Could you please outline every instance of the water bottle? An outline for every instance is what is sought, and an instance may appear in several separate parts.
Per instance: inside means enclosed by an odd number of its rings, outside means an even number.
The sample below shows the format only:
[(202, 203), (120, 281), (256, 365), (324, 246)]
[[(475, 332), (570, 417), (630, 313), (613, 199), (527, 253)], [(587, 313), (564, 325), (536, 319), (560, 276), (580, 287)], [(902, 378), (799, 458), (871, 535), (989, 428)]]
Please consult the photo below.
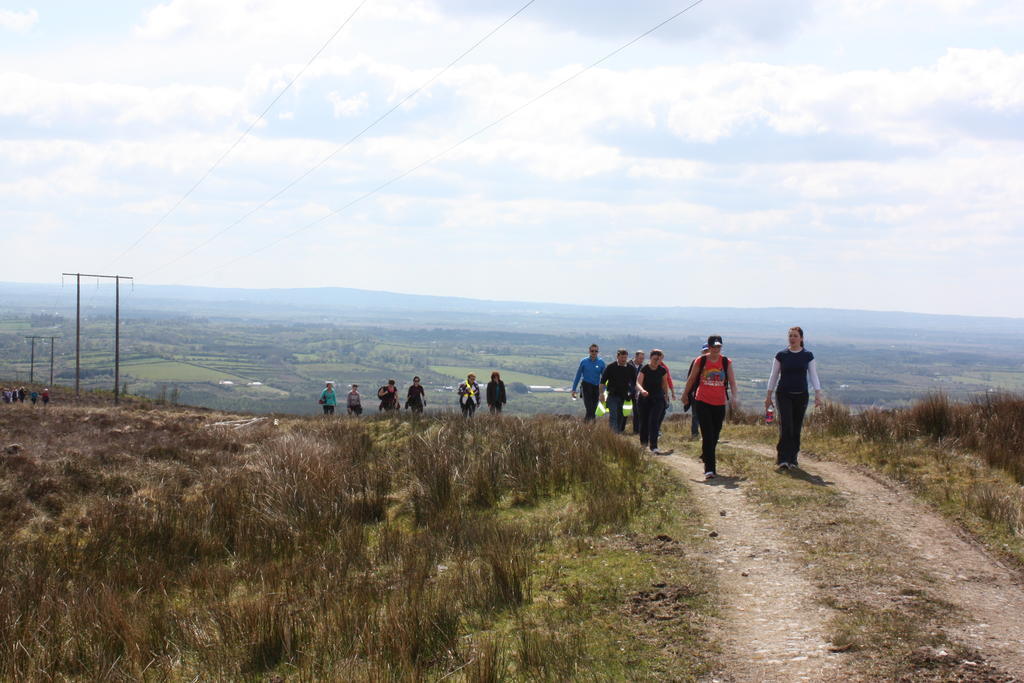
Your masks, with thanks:
[(765, 418), (765, 424), (774, 424), (774, 407), (770, 407), (766, 409)]

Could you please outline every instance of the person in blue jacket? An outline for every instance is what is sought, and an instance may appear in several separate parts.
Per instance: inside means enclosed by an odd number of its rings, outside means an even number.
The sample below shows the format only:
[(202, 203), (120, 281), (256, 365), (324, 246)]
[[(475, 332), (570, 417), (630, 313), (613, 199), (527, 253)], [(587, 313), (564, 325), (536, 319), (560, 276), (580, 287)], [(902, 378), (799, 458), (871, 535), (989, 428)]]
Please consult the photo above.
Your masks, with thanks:
[(598, 405), (599, 389), (601, 378), (606, 366), (605, 361), (599, 357), (599, 347), (596, 343), (589, 346), (589, 355), (580, 361), (572, 386), (572, 399), (577, 397), (577, 387), (581, 389), (586, 412), (585, 420), (592, 421), (596, 419), (596, 410)]

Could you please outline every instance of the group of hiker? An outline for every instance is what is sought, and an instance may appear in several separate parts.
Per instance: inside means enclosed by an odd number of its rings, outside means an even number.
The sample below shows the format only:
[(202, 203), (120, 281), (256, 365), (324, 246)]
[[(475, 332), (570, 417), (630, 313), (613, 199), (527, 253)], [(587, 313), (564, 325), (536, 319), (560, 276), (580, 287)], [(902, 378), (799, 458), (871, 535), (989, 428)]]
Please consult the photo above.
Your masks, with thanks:
[[(639, 439), (641, 446), (654, 455), (670, 455), (672, 451), (659, 448), (662, 424), (671, 401), (681, 400), (684, 412), (691, 411), (691, 439), (701, 438), (705, 478), (709, 480), (717, 477), (716, 450), (728, 406), (739, 408), (739, 397), (733, 364), (722, 352), (723, 340), (720, 335), (709, 335), (698, 356), (690, 361), (684, 386), (678, 396), (672, 376), (661, 349), (635, 351), (632, 358), (624, 347), (617, 350), (614, 362), (606, 363), (597, 344), (591, 345), (587, 356), (580, 360), (571, 388), (572, 399), (581, 394), (585, 408), (585, 420), (595, 420), (598, 412), (607, 413), (611, 430), (620, 434), (626, 431), (628, 417), (632, 416), (632, 431)], [(804, 348), (803, 329), (793, 326), (788, 333), (788, 347), (775, 355), (767, 386), (765, 402), (766, 421), (778, 423), (777, 464), (781, 471), (797, 467), (802, 425), (809, 402), (809, 386), (814, 389), (816, 403), (823, 401), (813, 353)], [(483, 391), (472, 372), (456, 388), (462, 415), (472, 417), (485, 400), (492, 414), (500, 413), (507, 400), (506, 389), (499, 372), (495, 371)], [(402, 405), (396, 380), (391, 379), (377, 390), (379, 412), (398, 412)], [(425, 390), (419, 377), (414, 377), (406, 392), (405, 410), (421, 414), (427, 405)], [(338, 401), (333, 382), (327, 382), (318, 399), (325, 415), (334, 415)], [(364, 411), (358, 385), (353, 383), (345, 401), (348, 414), (358, 416)]]
[[(632, 430), (642, 446), (654, 455), (670, 455), (672, 451), (659, 449), (661, 426), (671, 400), (677, 399), (674, 381), (661, 349), (652, 349), (646, 361), (644, 351), (636, 351), (631, 360), (626, 349), (618, 349), (613, 363), (606, 363), (599, 355), (599, 345), (591, 344), (587, 357), (581, 359), (572, 386), (572, 396), (583, 395), (586, 420), (595, 420), (599, 410), (608, 414), (610, 428), (617, 433), (625, 432), (628, 416), (632, 415)], [(796, 468), (803, 420), (809, 403), (809, 385), (815, 390), (815, 403), (822, 402), (821, 387), (813, 354), (804, 348), (803, 329), (794, 326), (788, 330), (788, 347), (776, 354), (768, 381), (765, 403), (766, 420), (778, 422), (777, 464), (781, 471)], [(705, 478), (709, 480), (717, 477), (716, 450), (728, 405), (739, 408), (739, 397), (732, 361), (722, 353), (723, 341), (721, 335), (709, 335), (698, 356), (689, 363), (684, 387), (679, 396), (684, 411), (692, 411), (691, 438), (701, 437)]]
[(49, 404), (50, 400), (50, 394), (48, 388), (43, 389), (41, 393), (35, 390), (28, 390), (24, 387), (12, 388), (5, 388), (0, 389), (0, 395), (4, 404), (24, 403), (28, 399), (32, 405), (36, 405), (40, 400), (44, 406)]
[[(507, 391), (498, 371), (491, 372), (491, 377), (483, 393), (474, 373), (469, 373), (465, 381), (461, 382), (457, 389), (461, 411), (464, 416), (472, 417), (485, 398), (491, 414), (500, 413), (507, 402)], [(396, 412), (401, 410), (400, 393), (395, 379), (389, 379), (387, 383), (377, 389), (378, 412)], [(419, 377), (415, 376), (406, 392), (405, 409), (413, 413), (422, 413), (427, 406), (426, 393)], [(319, 402), (325, 415), (334, 415), (337, 404), (337, 397), (333, 382), (327, 381), (320, 395)], [(348, 415), (359, 416), (363, 413), (362, 400), (358, 384), (352, 384), (345, 402)]]

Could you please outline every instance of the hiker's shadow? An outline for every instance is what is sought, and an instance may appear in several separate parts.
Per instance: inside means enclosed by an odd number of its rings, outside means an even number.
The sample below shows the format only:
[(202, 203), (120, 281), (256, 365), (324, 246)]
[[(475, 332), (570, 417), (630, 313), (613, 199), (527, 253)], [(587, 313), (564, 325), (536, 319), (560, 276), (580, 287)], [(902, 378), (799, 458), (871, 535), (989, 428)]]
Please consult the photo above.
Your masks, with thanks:
[(834, 486), (834, 482), (827, 481), (818, 475), (813, 475), (801, 469), (788, 469), (785, 473), (792, 478), (804, 481), (817, 486)]
[(719, 475), (714, 478), (709, 480), (701, 479), (694, 480), (696, 483), (728, 489), (738, 489), (741, 482), (745, 481), (744, 477), (727, 476)]

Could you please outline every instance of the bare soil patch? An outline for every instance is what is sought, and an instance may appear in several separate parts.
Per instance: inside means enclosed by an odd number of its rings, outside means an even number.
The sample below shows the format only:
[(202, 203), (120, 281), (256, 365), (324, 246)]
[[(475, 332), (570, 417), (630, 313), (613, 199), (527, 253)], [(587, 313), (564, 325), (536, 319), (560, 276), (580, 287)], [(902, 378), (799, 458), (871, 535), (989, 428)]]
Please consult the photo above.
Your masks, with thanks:
[(833, 652), (825, 638), (829, 609), (815, 602), (815, 587), (802, 573), (784, 528), (758, 511), (757, 506), (744, 495), (744, 481), (725, 476), (706, 483), (701, 477), (702, 468), (692, 457), (674, 456), (664, 459), (667, 465), (684, 477), (704, 511), (709, 526), (701, 532), (714, 539), (711, 563), (717, 567), (720, 596), (721, 624), (712, 634), (724, 652), (722, 669), (714, 673), (714, 681), (824, 681), (850, 677), (843, 673), (845, 654)]

